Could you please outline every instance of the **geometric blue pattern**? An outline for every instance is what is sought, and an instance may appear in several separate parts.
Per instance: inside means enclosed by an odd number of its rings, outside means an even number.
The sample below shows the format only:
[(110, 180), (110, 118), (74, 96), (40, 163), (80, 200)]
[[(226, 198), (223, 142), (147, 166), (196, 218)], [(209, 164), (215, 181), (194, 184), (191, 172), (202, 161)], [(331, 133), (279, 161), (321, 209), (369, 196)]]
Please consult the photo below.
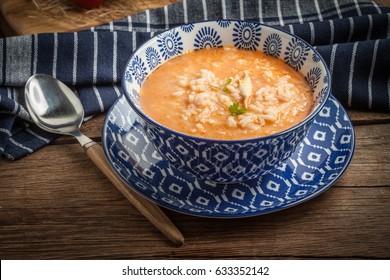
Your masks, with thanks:
[(258, 49), (260, 40), (261, 32), (260, 34), (261, 29), (260, 25), (247, 22), (241, 22), (237, 21), (234, 26), (232, 35), (233, 37), (234, 46), (238, 48), (250, 50), (254, 50)]
[[(279, 57), (281, 52), (282, 46), (282, 40), (280, 36), (276, 34), (272, 33), (274, 34), (269, 35), (265, 40), (263, 48), (264, 53), (275, 57)], [(319, 61), (320, 60), (316, 61), (319, 62)]]
[(185, 32), (191, 32), (193, 30), (194, 26), (194, 24), (193, 24), (189, 23), (191, 24), (186, 24), (181, 26), (180, 28)]
[(309, 53), (310, 48), (309, 45), (299, 38), (292, 38), (288, 44), (286, 48), (284, 60), (290, 65), (297, 70), (300, 70), (306, 60), (307, 57)]
[(143, 81), (144, 81), (148, 74), (146, 71), (146, 68), (144, 62), (137, 56), (135, 56), (130, 65), (129, 68), (131, 74), (137, 82), (138, 85), (142, 85)]
[(178, 31), (173, 30), (169, 30), (157, 36), (157, 45), (161, 54), (164, 58), (166, 60), (175, 56), (179, 55), (183, 52), (183, 48), (182, 46), (183, 44), (182, 39)]
[(229, 20), (217, 20), (217, 24), (222, 27), (224, 28), (228, 27), (231, 23), (231, 21)]
[(157, 50), (155, 48), (149, 47), (146, 50), (146, 58), (148, 65), (151, 70), (155, 68), (161, 64), (161, 59), (159, 55)]
[(321, 75), (321, 70), (319, 67), (315, 67), (311, 69), (310, 70), (305, 77), (305, 78), (313, 90), (315, 90), (317, 87), (317, 83), (318, 85)]
[(222, 40), (221, 40), (219, 35), (218, 34), (213, 28), (209, 27), (202, 27), (197, 33), (194, 42), (194, 46), (196, 49), (200, 49), (207, 48), (207, 47), (214, 48), (221, 47)]
[[(108, 160), (115, 171), (128, 186), (146, 198), (162, 206), (182, 213), (208, 217), (243, 217), (264, 214), (287, 208), (308, 200), (329, 188), (344, 173), (352, 158), (355, 140), (353, 128), (349, 118), (344, 109), (334, 97), (330, 96), (324, 107), (315, 118), (304, 139), (292, 155), (271, 172), (254, 179), (239, 183), (228, 184), (224, 183), (214, 183), (203, 181), (182, 172), (173, 166), (160, 155), (149, 140), (137, 114), (132, 110), (124, 96), (121, 96), (107, 114), (103, 127), (103, 147)], [(183, 147), (177, 147), (183, 151)]]

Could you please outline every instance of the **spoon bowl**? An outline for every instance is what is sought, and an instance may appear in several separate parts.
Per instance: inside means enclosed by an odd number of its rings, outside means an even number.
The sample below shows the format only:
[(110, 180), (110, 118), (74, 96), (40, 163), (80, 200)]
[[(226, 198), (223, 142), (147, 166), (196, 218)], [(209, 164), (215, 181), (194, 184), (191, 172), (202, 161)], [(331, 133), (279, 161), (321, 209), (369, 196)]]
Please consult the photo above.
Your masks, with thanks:
[(27, 81), (25, 89), (25, 96), (27, 108), (33, 121), (41, 128), (47, 131), (58, 134), (72, 135), (77, 138), (82, 146), (84, 146), (92, 141), (92, 140), (81, 134), (79, 130), (84, 118), (84, 112), (83, 107), (79, 99), (71, 89), (63, 83), (51, 76), (43, 74), (36, 74)]
[(81, 102), (73, 92), (64, 84), (58, 80), (48, 75), (38, 74), (29, 79), (26, 84), (26, 96), (27, 106), (33, 120), (36, 123), (42, 128), (54, 133), (67, 134), (72, 134), (80, 128), (84, 115), (84, 111)]
[(84, 111), (81, 102), (75, 93), (63, 83), (51, 76), (42, 74), (36, 74), (29, 78), (25, 87), (25, 99), (28, 111), (33, 121), (41, 128), (49, 132), (74, 136), (84, 148), (88, 156), (95, 164), (128, 200), (158, 229), (174, 243), (180, 245), (184, 244), (184, 238), (180, 232), (176, 227), (158, 206), (142, 197), (126, 186), (117, 176), (111, 168), (105, 157), (103, 149), (100, 145), (81, 133), (79, 130), (84, 118)]

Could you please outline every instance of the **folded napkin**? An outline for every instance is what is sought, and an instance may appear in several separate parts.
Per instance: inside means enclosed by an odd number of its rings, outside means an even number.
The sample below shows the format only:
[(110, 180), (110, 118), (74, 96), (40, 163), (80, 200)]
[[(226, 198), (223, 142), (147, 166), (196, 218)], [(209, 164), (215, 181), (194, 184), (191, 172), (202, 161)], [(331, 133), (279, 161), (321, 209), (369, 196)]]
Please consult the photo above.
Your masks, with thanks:
[(12, 159), (18, 159), (35, 151), (57, 137), (40, 129), (32, 123), (24, 105), (24, 86), (28, 78), (35, 73), (44, 73), (49, 74), (65, 82), (79, 95), (87, 116), (92, 116), (107, 110), (122, 93), (120, 82), (125, 63), (133, 51), (146, 40), (160, 32), (178, 25), (204, 20), (233, 19), (259, 22), (280, 27), (302, 38), (314, 46), (323, 57), (328, 65), (332, 75), (332, 93), (344, 106), (359, 109), (390, 110), (390, 8), (378, 5), (373, 2), (354, 0), (297, 0), (293, 1), (271, 0), (185, 0), (176, 4), (147, 11), (80, 32), (70, 33), (38, 34), (5, 38), (0, 40), (0, 156)]

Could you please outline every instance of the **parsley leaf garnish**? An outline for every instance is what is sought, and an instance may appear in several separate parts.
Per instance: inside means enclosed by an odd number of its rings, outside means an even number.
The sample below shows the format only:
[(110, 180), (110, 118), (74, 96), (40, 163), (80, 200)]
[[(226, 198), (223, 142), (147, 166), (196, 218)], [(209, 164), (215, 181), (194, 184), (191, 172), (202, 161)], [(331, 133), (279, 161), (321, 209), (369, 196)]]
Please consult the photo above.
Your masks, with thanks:
[(246, 112), (247, 110), (247, 109), (243, 107), (244, 108), (239, 108), (239, 104), (237, 103), (233, 103), (233, 104), (229, 106), (229, 111), (231, 115), (240, 115)]
[(232, 82), (232, 78), (229, 77), (226, 83), (220, 86), (208, 85), (217, 90), (219, 90), (225, 92), (227, 92), (228, 91), (226, 87)]
[(227, 92), (227, 88), (226, 87), (232, 82), (232, 78), (229, 77), (227, 81), (223, 86), (222, 84), (222, 91)]

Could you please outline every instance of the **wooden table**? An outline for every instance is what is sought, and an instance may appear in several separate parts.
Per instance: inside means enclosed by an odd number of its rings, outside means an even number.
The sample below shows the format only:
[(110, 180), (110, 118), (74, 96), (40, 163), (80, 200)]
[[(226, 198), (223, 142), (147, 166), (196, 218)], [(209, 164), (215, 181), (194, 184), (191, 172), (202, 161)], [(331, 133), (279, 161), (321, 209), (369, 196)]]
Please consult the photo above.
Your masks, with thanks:
[(0, 25), (5, 35), (11, 36), (14, 35), (64, 31), (75, 31), (102, 24), (112, 20), (135, 14), (142, 11), (167, 5), (179, 2), (181, 0), (104, 0), (102, 5), (96, 9), (88, 10), (81, 9), (71, 3), (71, 0), (58, 0), (58, 8), (50, 4), (56, 1), (46, 0), (35, 0), (39, 5), (34, 5), (32, 0), (0, 0)]
[[(70, 137), (60, 137), (52, 144), (21, 160), (13, 162), (0, 160), (0, 259), (215, 259), (225, 258), (232, 259), (295, 259), (342, 258), (367, 259), (390, 258), (390, 114), (366, 112), (349, 111), (356, 132), (356, 151), (348, 170), (334, 186), (318, 197), (292, 208), (271, 214), (249, 218), (228, 220), (200, 218), (164, 210), (182, 232), (187, 240), (183, 246), (175, 247), (130, 204), (91, 163), (78, 143)], [(82, 131), (97, 141), (101, 141), (101, 130), (104, 114), (93, 119), (83, 126)]]

